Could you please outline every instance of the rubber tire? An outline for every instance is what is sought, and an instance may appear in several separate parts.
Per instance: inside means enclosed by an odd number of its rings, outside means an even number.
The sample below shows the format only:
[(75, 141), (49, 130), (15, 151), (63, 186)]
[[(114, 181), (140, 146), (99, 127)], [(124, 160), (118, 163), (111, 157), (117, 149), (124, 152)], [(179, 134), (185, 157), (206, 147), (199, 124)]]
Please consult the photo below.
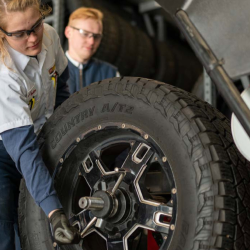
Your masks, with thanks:
[[(154, 139), (166, 156), (171, 166), (174, 176), (177, 189), (177, 220), (171, 244), (168, 249), (164, 244), (161, 249), (174, 250), (198, 250), (205, 249), (244, 250), (249, 249), (250, 240), (248, 236), (249, 229), (249, 193), (247, 189), (250, 181), (249, 164), (240, 154), (233, 143), (228, 120), (214, 108), (189, 93), (170, 85), (147, 79), (126, 77), (107, 79), (93, 84), (74, 94), (58, 108), (42, 129), (38, 141), (42, 143), (41, 150), (46, 164), (52, 174), (60, 159), (70, 145), (83, 133), (90, 129), (96, 128), (106, 122), (116, 122), (135, 125), (148, 134), (150, 138)], [(25, 188), (22, 186), (21, 192), (20, 223), (21, 237), (24, 250), (53, 249), (52, 246), (48, 247), (44, 241), (50, 237), (44, 229), (48, 226), (46, 219), (41, 219), (41, 210), (30, 203), (30, 196), (23, 197)], [(111, 112), (116, 102), (125, 106), (115, 109)], [(65, 133), (61, 132), (65, 125), (68, 129)], [(30, 227), (36, 223), (36, 230)], [(75, 250), (80, 248), (76, 246), (71, 247)], [(26, 215), (32, 213), (32, 222), (31, 217)], [(110, 109), (104, 109), (108, 104)], [(64, 195), (59, 193), (59, 198)], [(88, 111), (92, 109), (93, 113)], [(71, 123), (71, 127), (67, 127)]]
[(66, 0), (65, 3), (67, 8), (69, 12), (70, 13), (71, 13), (77, 9), (81, 7), (90, 7), (88, 6), (92, 3), (91, 2), (90, 0)]
[(175, 59), (174, 60), (176, 64), (175, 66), (177, 70), (176, 80), (172, 83), (177, 87), (185, 90), (191, 92), (192, 89), (195, 83), (202, 73), (203, 72), (203, 68), (201, 64), (192, 50), (185, 43), (181, 43), (178, 41), (173, 40), (169, 40), (168, 43), (169, 48), (173, 54)]
[(99, 8), (102, 12), (104, 16), (103, 21), (103, 37), (100, 45), (95, 55), (94, 56), (104, 61), (106, 61), (112, 64), (114, 64), (118, 56), (120, 48), (120, 33), (119, 26), (116, 19), (116, 16), (111, 13), (110, 11), (106, 10), (103, 8)]
[(136, 46), (135, 65), (133, 70), (130, 75), (132, 76), (150, 78), (152, 77), (155, 71), (155, 56), (154, 49), (151, 38), (143, 31), (138, 28), (134, 28), (137, 40), (136, 41)]
[(155, 40), (154, 45), (156, 53), (156, 67), (155, 65), (156, 70), (155, 75), (154, 73), (153, 79), (164, 82), (174, 84), (177, 78), (178, 69), (177, 68), (177, 64), (175, 60), (175, 57), (168, 43), (166, 42), (162, 42)]
[(135, 28), (129, 23), (118, 16), (116, 14), (116, 19), (118, 23), (120, 32), (120, 49), (118, 55), (114, 63), (118, 68), (119, 73), (120, 72), (121, 76), (130, 76), (134, 68), (136, 61), (135, 55), (137, 54), (137, 50), (136, 43), (137, 39), (136, 38)]

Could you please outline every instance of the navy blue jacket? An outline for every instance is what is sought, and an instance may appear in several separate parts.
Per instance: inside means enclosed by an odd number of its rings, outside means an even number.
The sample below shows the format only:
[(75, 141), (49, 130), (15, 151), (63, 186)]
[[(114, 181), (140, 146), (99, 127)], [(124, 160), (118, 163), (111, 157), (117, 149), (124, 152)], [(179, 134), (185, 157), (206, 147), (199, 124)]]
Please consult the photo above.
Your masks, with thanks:
[[(42, 159), (39, 149), (36, 136), (34, 132), (34, 128), (32, 124), (32, 126), (25, 126), (12, 129), (6, 131), (1, 133), (2, 141), (0, 141), (0, 148), (3, 148), (1, 153), (5, 153), (6, 150), (15, 163), (16, 167), (21, 174), (25, 177), (26, 185), (31, 194), (35, 201), (44, 211), (47, 215), (54, 210), (62, 207), (54, 189), (53, 180), (51, 179), (48, 171), (46, 171), (46, 167)], [(58, 79), (57, 84), (56, 107), (63, 103), (69, 96), (68, 86), (67, 86), (66, 82), (69, 76), (67, 67), (64, 72), (60, 75)], [(1, 147), (3, 143), (4, 147)]]
[[(83, 64), (82, 75), (82, 87), (88, 86), (89, 85), (94, 82), (109, 78), (115, 77), (117, 72), (117, 68), (114, 66), (108, 63), (95, 58), (91, 58), (88, 62), (87, 64)], [(80, 90), (80, 69), (77, 67), (68, 59), (69, 77), (67, 83), (69, 87), (70, 94), (72, 94), (75, 92)]]

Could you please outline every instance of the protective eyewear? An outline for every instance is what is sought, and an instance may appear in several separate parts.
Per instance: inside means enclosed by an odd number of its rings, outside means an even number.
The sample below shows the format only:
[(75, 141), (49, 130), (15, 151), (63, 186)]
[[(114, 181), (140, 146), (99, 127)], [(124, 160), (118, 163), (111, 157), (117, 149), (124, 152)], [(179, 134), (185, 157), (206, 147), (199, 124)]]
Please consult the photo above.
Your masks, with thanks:
[(7, 32), (0, 27), (0, 30), (6, 35), (13, 38), (15, 40), (23, 40), (30, 36), (30, 35), (32, 32), (37, 33), (43, 26), (43, 21), (45, 17), (45, 16), (42, 15), (42, 16), (32, 28), (33, 29), (27, 30), (19, 31), (11, 33)]
[(78, 31), (82, 37), (87, 38), (91, 38), (93, 37), (95, 41), (101, 40), (102, 36), (102, 34), (98, 34), (86, 31), (82, 29), (77, 28), (72, 26), (69, 26), (72, 28)]

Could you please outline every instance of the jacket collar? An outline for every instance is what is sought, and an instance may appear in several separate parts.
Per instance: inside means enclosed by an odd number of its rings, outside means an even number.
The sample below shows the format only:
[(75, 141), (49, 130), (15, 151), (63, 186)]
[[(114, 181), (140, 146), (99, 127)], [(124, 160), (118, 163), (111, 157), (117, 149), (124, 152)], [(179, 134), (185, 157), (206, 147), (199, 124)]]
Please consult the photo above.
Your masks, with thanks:
[[(69, 55), (68, 51), (65, 52), (67, 53), (65, 53), (68, 59), (72, 64), (78, 68), (83, 69), (81, 68), (86, 68), (92, 61), (92, 58), (85, 64), (80, 63), (75, 60)], [(84, 64), (84, 67), (83, 66)]]

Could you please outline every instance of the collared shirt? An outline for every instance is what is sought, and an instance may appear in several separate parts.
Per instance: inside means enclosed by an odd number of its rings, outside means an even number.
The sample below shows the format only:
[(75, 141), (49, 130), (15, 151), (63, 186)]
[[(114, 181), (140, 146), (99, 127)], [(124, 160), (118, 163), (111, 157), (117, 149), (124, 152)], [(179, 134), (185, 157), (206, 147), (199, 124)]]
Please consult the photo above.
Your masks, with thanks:
[(67, 66), (67, 60), (61, 47), (59, 38), (56, 32), (51, 26), (44, 24), (44, 31), (42, 48), (41, 52), (37, 55), (37, 59), (35, 58), (24, 55), (10, 47), (6, 41), (6, 45), (12, 60), (8, 65), (11, 69), (7, 68), (2, 62), (0, 65), (0, 91), (1, 95), (0, 102), (0, 133), (10, 129), (34, 124), (34, 128), (36, 133), (39, 131), (45, 122), (51, 115), (54, 109), (55, 103), (57, 75), (61, 75)]

